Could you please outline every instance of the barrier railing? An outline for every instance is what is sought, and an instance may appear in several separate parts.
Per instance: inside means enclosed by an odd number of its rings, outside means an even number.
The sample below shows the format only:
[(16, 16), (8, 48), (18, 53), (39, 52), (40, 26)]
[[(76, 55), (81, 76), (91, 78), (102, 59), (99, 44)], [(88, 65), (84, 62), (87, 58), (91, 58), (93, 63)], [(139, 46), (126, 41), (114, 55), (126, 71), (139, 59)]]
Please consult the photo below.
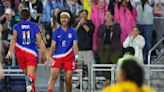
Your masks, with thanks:
[[(114, 83), (116, 79), (114, 78), (116, 78), (115, 74), (116, 70), (116, 65), (114, 64), (93, 64), (92, 66), (91, 73), (92, 85), (91, 83), (92, 89), (92, 91), (90, 92), (95, 92), (95, 85), (94, 87), (95, 83), (94, 80), (95, 78), (94, 73), (97, 71), (107, 71), (111, 72), (111, 84), (113, 84)], [(164, 65), (145, 65), (144, 68), (145, 68), (145, 72), (146, 74), (145, 79), (147, 79), (147, 83), (149, 87), (150, 85), (151, 78), (150, 80), (150, 78), (152, 74), (152, 72), (164, 72)]]
[[(111, 74), (111, 84), (115, 83), (116, 78), (115, 74), (116, 76), (116, 65), (114, 64), (94, 64), (90, 65), (91, 67), (91, 91), (89, 92), (95, 92), (95, 78), (96, 80), (95, 72), (100, 71), (109, 71)], [(156, 72), (162, 72), (164, 76), (164, 65), (146, 65), (144, 66), (145, 70), (145, 78), (147, 81), (147, 85), (150, 86), (151, 78), (152, 74)], [(6, 76), (25, 76), (22, 71), (23, 70), (17, 69), (4, 69), (5, 75)], [(83, 92), (82, 86), (83, 84), (82, 73), (82, 69), (78, 69), (74, 72), (73, 76), (78, 76), (82, 77), (80, 79), (80, 92)], [(43, 65), (38, 65), (41, 67), (43, 67)], [(44, 84), (47, 85), (47, 84), (48, 83)]]
[(114, 64), (94, 64), (90, 66), (92, 67), (91, 70), (91, 88), (92, 88), (91, 92), (94, 92), (95, 88), (95, 83), (94, 79), (96, 79), (95, 76), (94, 76), (96, 71), (102, 71), (100, 72), (104, 71), (108, 71), (111, 72), (111, 84), (113, 84), (115, 79), (115, 69), (116, 65)]
[(23, 71), (19, 69), (4, 69), (4, 76), (25, 76), (25, 74), (23, 74)]
[(150, 66), (151, 62), (151, 57), (152, 51), (154, 51), (160, 44), (161, 43), (164, 41), (164, 37), (159, 41), (149, 50), (148, 57), (148, 63)]
[[(39, 73), (38, 71), (40, 71), (40, 70), (43, 72), (39, 72), (44, 74), (42, 75), (47, 75), (45, 76), (41, 76), (40, 74), (38, 75), (36, 76), (38, 77), (46, 77), (46, 79), (44, 78), (43, 79), (47, 81), (43, 82), (41, 83), (43, 83), (42, 86), (44, 88), (39, 87), (39, 85), (36, 84), (36, 88), (38, 86), (38, 88), (46, 90), (47, 90), (47, 88), (49, 76), (50, 69), (46, 69), (45, 71), (44, 66), (43, 64), (38, 64), (38, 68), (40, 69), (37, 69), (37, 71), (37, 75)], [(7, 68), (9, 69), (3, 69), (4, 73), (4, 76), (24, 76), (26, 75), (22, 73), (24, 72), (20, 69), (13, 69)], [(73, 72), (73, 76), (77, 76), (81, 77), (80, 80), (80, 92), (84, 91), (83, 90), (82, 86), (83, 82), (82, 79), (83, 81), (82, 76), (82, 74), (83, 70), (81, 69), (77, 69)], [(40, 81), (38, 80), (37, 79), (39, 78), (37, 78), (36, 77), (36, 81)], [(42, 71), (41, 68), (42, 66), (43, 69)], [(62, 75), (64, 74), (60, 74)], [(63, 77), (65, 76), (61, 76)], [(40, 90), (42, 91), (44, 90)]]

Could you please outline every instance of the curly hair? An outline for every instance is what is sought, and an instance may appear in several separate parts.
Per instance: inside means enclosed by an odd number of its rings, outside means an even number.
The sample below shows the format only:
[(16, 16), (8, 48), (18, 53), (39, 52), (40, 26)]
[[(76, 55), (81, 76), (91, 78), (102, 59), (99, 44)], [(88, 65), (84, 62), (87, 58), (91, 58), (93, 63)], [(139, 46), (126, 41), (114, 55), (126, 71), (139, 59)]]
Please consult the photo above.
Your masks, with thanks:
[(125, 80), (129, 80), (135, 82), (140, 88), (143, 84), (144, 78), (144, 73), (143, 69), (136, 61), (132, 60), (125, 60), (123, 64), (122, 63), (121, 68), (123, 71), (125, 76)]
[(75, 21), (75, 20), (72, 13), (69, 11), (67, 10), (63, 10), (59, 12), (57, 16), (57, 21), (61, 26), (60, 15), (62, 12), (66, 12), (69, 13), (70, 17), (70, 19), (68, 23), (69, 26), (72, 26)]

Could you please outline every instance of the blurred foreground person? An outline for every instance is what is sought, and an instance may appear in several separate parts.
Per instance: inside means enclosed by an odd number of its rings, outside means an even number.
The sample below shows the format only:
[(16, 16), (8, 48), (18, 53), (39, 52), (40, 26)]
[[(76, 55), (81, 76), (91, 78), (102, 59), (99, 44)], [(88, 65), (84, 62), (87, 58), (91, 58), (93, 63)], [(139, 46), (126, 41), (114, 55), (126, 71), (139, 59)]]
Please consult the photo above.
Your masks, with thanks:
[(155, 92), (152, 89), (144, 85), (143, 86), (144, 78), (144, 73), (143, 69), (135, 60), (129, 59), (130, 60), (126, 60), (119, 66), (122, 66), (118, 69), (117, 74), (118, 75), (117, 78), (118, 82), (115, 84), (111, 86), (106, 87), (102, 92)]

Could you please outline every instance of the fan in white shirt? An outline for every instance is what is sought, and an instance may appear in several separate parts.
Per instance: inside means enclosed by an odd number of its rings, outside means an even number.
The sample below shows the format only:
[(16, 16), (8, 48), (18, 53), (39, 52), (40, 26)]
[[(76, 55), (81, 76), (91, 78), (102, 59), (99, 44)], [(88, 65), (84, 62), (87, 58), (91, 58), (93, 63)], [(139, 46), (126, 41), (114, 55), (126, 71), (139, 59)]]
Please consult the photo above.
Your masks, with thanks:
[(124, 42), (123, 45), (124, 48), (131, 47), (133, 47), (135, 50), (135, 56), (138, 57), (141, 62), (143, 62), (143, 52), (142, 52), (145, 45), (145, 40), (143, 36), (141, 34), (140, 36), (140, 31), (136, 26), (135, 28), (134, 26), (133, 31), (130, 32), (129, 35)]

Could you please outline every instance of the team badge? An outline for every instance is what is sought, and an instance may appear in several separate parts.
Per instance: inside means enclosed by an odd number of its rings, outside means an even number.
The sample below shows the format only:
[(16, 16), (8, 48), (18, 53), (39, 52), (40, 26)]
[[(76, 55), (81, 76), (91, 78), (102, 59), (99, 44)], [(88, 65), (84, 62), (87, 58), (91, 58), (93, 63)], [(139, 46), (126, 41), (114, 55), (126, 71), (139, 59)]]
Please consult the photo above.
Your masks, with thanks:
[(70, 32), (68, 35), (68, 38), (72, 38), (72, 34)]

